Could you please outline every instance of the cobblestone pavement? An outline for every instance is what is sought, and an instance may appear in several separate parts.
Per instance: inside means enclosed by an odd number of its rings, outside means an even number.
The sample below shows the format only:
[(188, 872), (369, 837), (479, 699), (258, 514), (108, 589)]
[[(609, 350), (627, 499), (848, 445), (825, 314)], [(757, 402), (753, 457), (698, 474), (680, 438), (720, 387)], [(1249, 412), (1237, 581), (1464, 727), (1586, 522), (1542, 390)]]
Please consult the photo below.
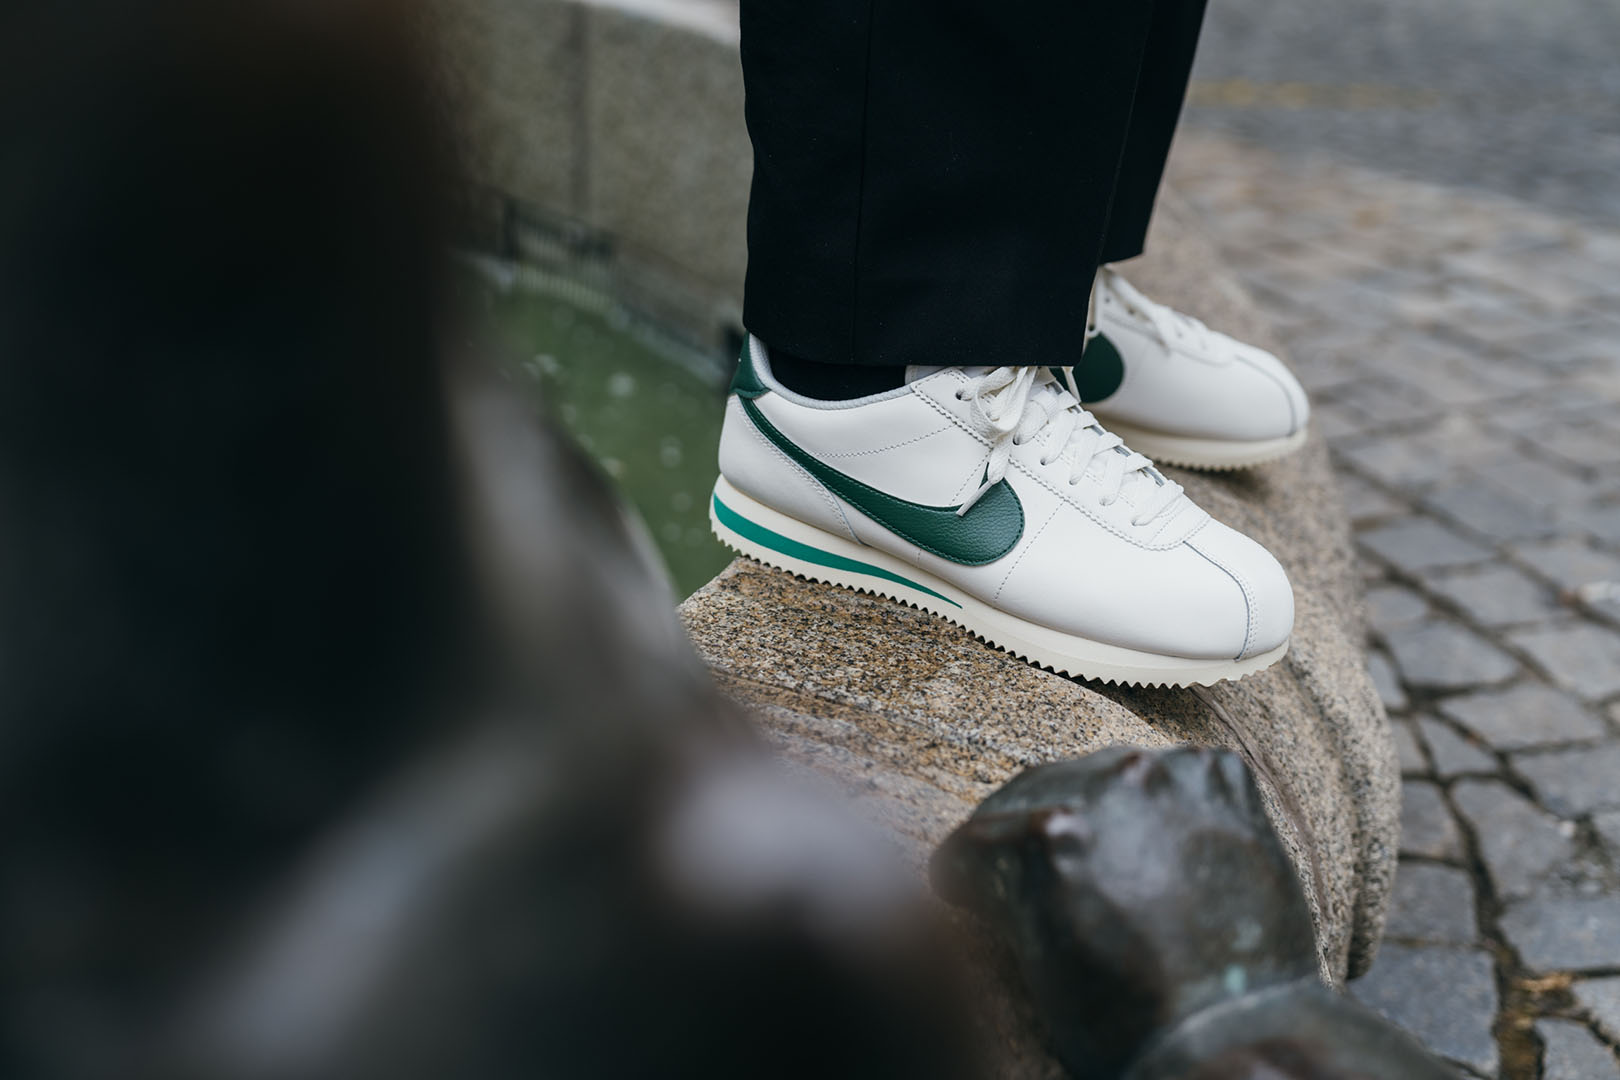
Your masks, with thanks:
[(1196, 71), (1188, 121), (1279, 150), (1328, 151), (1340, 160), (1447, 185), (1481, 188), (1609, 223), (1620, 222), (1620, 108), (1620, 5), (1608, 0), (1338, 0), (1331, 3), (1301, 3), (1297, 0), (1210, 0)]
[(1352, 991), (1470, 1072), (1489, 1077), (1620, 1080), (1620, 684), (1620, 235), (1504, 197), (1407, 179), (1306, 155), (1272, 153), (1211, 132), (1186, 131), (1172, 157), (1171, 184), (1199, 210), (1240, 277), (1275, 322), (1307, 387), (1340, 471), (1367, 576), (1371, 669), (1391, 715), (1406, 777), (1401, 864), (1386, 943), (1374, 968)]

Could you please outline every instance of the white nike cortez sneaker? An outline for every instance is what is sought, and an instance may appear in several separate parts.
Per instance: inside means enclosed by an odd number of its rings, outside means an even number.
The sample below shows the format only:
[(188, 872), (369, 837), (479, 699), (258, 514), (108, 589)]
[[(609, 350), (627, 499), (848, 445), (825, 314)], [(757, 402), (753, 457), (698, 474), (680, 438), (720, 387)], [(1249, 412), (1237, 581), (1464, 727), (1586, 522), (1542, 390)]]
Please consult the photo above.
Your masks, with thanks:
[(1068, 377), (1071, 388), (1093, 414), (1134, 449), (1158, 462), (1202, 469), (1225, 470), (1257, 465), (1285, 456), (1305, 444), (1309, 407), (1305, 392), (1288, 368), (1274, 355), (1231, 338), (1146, 297), (1110, 267), (1102, 267), (1095, 281), (1084, 358)]
[(1208, 684), (1262, 670), (1284, 656), (1293, 622), (1293, 596), (1283, 568), (1261, 545), (1209, 517), (1145, 459), (1099, 425), (1047, 368), (912, 368), (898, 389), (848, 401), (813, 400), (786, 389), (772, 376), (767, 348), (750, 337), (728, 399), (710, 518), (719, 539), (743, 554), (805, 577), (883, 595), (942, 616), (1008, 652), (1069, 675), (1140, 685)]

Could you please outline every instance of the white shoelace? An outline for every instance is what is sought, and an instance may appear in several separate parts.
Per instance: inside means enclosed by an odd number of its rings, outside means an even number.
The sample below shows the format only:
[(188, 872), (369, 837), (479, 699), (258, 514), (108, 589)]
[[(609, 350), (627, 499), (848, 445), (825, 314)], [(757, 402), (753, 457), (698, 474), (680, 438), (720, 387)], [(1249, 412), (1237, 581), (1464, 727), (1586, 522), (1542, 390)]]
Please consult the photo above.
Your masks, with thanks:
[[(1168, 348), (1179, 342), (1189, 342), (1194, 351), (1207, 352), (1212, 348), (1212, 331), (1201, 321), (1154, 301), (1138, 290), (1110, 267), (1104, 266), (1099, 269), (1089, 300), (1085, 340), (1089, 342), (1100, 331), (1097, 313), (1100, 296), (1120, 305), (1127, 315), (1149, 325), (1161, 343)], [(1063, 382), (1077, 399), (1080, 395), (1073, 366), (1061, 367)]]
[(1101, 460), (1102, 506), (1112, 505), (1132, 480), (1142, 481), (1133, 486), (1132, 499), (1137, 508), (1131, 524), (1139, 526), (1149, 523), (1178, 499), (1183, 489), (1159, 473), (1148, 458), (1125, 447), (1121, 438), (1105, 430), (1068, 390), (1064, 389), (1044, 367), (997, 367), (977, 377), (957, 392), (960, 400), (973, 402), (973, 415), (988, 430), (993, 444), (983, 483), (957, 512), (963, 516), (986, 492), (1005, 477), (1014, 447), (1045, 437), (1041, 466), (1067, 456), (1070, 466), (1068, 484), (1076, 485), (1096, 461)]
[[(1150, 299), (1138, 290), (1110, 267), (1105, 266), (1100, 269), (1096, 280), (1093, 299), (1094, 306), (1098, 295), (1109, 297), (1124, 308), (1127, 314), (1148, 323), (1164, 345), (1169, 346), (1181, 341), (1189, 341), (1196, 351), (1205, 352), (1211, 348), (1211, 331), (1203, 322)], [(1088, 337), (1095, 332), (1096, 320), (1094, 310), (1088, 326)]]

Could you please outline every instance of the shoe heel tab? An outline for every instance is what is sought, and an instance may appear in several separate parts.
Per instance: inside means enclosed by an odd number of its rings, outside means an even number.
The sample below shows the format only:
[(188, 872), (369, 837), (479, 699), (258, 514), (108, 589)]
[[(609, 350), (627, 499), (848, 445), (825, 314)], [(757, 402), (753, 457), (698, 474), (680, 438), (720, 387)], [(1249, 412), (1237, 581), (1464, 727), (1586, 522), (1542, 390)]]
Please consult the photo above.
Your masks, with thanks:
[(744, 340), (736, 371), (729, 387), (729, 391), (744, 399), (755, 399), (766, 393), (769, 389), (761, 379), (756, 368), (753, 352), (755, 340), (751, 335), (747, 335)]

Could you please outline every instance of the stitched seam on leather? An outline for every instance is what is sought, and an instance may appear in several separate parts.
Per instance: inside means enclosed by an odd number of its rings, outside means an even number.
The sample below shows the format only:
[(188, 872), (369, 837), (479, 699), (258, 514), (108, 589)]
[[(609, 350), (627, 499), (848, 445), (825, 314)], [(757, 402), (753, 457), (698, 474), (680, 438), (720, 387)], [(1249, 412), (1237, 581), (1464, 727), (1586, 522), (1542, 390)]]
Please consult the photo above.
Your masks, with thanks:
[(966, 474), (963, 481), (955, 491), (952, 496), (958, 503), (965, 502), (966, 498), (979, 486), (978, 478), (982, 473), (976, 468)]
[[(1100, 518), (1088, 508), (1060, 492), (1042, 477), (1036, 474), (1023, 463), (1015, 459), (1009, 463), (1017, 467), (1019, 471), (1043, 487), (1057, 499), (1074, 507), (1086, 518), (1117, 537), (1145, 550), (1158, 551), (1168, 551), (1187, 538), (1160, 543), (1157, 538), (1168, 527), (1168, 523), (1153, 535), (1153, 542), (1147, 542), (1121, 531), (1111, 523)], [(917, 395), (958, 428), (987, 448), (991, 445), (986, 439), (975, 432), (959, 419), (919, 390)]]
[(992, 602), (998, 601), (1001, 594), (1011, 577), (1023, 560), (1033, 548), (1035, 544), (1057, 516), (1062, 508), (1062, 504), (1058, 504), (1052, 511), (1041, 527), (1025, 545), (1023, 550), (1018, 556), (1003, 578), (992, 598)]
[(1023, 463), (1015, 460), (1011, 463), (1024, 474), (1045, 488), (1061, 501), (1074, 507), (1085, 517), (1110, 533), (1144, 550), (1168, 550), (1174, 547), (1176, 543), (1155, 544), (1147, 543), (1120, 530), (1110, 522), (1100, 518), (1087, 507), (1064, 495), (1043, 478), (1037, 475)]
[[(891, 534), (898, 536), (922, 550), (958, 565), (985, 565), (998, 560), (994, 559), (984, 563), (964, 564), (953, 558), (949, 554), (890, 529)], [(1027, 521), (1021, 500), (1016, 500), (1015, 504), (1018, 514), (1020, 539), (1022, 537)], [(1004, 552), (1000, 557), (1006, 557)]]
[(1210, 519), (1207, 513), (1189, 499), (1186, 506), (1167, 516), (1165, 520), (1153, 534), (1150, 539), (1155, 542), (1180, 518), (1186, 513), (1204, 513), (1206, 517), (1182, 537), (1183, 541), (1191, 539), (1207, 525)]
[(989, 441), (974, 431), (953, 414), (920, 390), (915, 390), (915, 395), (927, 404), (948, 421), (952, 425), (970, 436), (987, 449), (991, 446)]
[[(914, 386), (919, 388), (914, 391), (918, 397), (946, 419), (949, 425), (967, 434), (988, 450), (990, 446), (989, 442), (964, 424), (950, 412), (923, 392), (921, 384), (929, 380), (922, 380)], [(966, 480), (956, 491), (956, 496), (965, 500), (967, 492), (978, 486), (974, 478), (977, 474), (977, 469), (970, 472)], [(959, 385), (965, 385), (968, 380), (955, 373), (940, 372), (938, 376), (930, 376), (929, 378), (954, 375)]]
[(1235, 361), (1254, 371), (1274, 384), (1282, 394), (1290, 413), (1290, 435), (1300, 426), (1293, 395), (1289, 393), (1288, 388), (1274, 373), (1263, 366), (1252, 362), (1240, 352), (1235, 355)]
[(1212, 516), (1205, 513), (1204, 519), (1197, 525), (1183, 538), (1183, 542), (1189, 542), (1207, 528), (1213, 520)]
[(809, 481), (814, 491), (819, 493), (827, 503), (833, 514), (842, 522), (850, 540), (855, 543), (862, 544), (849, 523), (847, 517), (835, 496), (803, 466), (794, 461), (779, 448), (772, 443), (756, 425), (749, 421), (746, 426), (752, 433), (776, 458), (784, 463), (794, 472)]
[[(916, 546), (920, 549), (954, 564), (967, 566), (986, 565), (997, 560), (993, 559), (988, 562), (982, 563), (964, 564), (953, 558), (948, 554), (936, 548), (918, 541), (888, 528), (889, 533), (897, 536)], [(1021, 536), (1027, 520), (1020, 501), (1017, 506), (1019, 521), (1020, 536)], [(856, 511), (860, 512), (857, 506)], [(882, 527), (887, 528), (878, 523)]]
[(1249, 655), (1255, 629), (1259, 624), (1260, 618), (1255, 595), (1245, 577), (1189, 541), (1188, 547), (1215, 566), (1228, 574), (1238, 585), (1245, 598), (1247, 613), (1245, 636), (1242, 648), (1236, 659), (1241, 660)]
[[(1190, 360), (1213, 367), (1226, 366), (1223, 362), (1206, 358), (1181, 347), (1160, 341), (1154, 332), (1138, 325), (1134, 321), (1122, 317), (1115, 319), (1116, 328), (1129, 330), (1171, 353), (1178, 354)], [(1218, 332), (1211, 331), (1212, 335)]]
[(939, 428), (920, 436), (887, 446), (867, 450), (836, 452), (830, 453), (824, 452), (817, 455), (821, 459), (850, 458), (874, 455), (897, 449), (935, 436), (949, 430), (949, 426)]
[[(1181, 541), (1161, 544), (1145, 543), (1139, 539), (1122, 532), (1110, 523), (1098, 517), (1086, 507), (1061, 493), (1043, 478), (1036, 474), (1021, 462), (1013, 460), (1011, 464), (1058, 499), (1076, 508), (1083, 516), (1117, 537), (1146, 550), (1168, 550)], [(918, 395), (960, 429), (988, 448), (989, 442), (920, 391)]]
[[(934, 547), (919, 542), (915, 538), (900, 532), (888, 526), (867, 514), (859, 507), (851, 504), (851, 507), (865, 519), (873, 522), (873, 524), (889, 533), (917, 546), (922, 550), (926, 551), (950, 562), (968, 566), (987, 565), (992, 562), (998, 561), (1011, 551), (1011, 547), (995, 558), (981, 563), (963, 563), (949, 554)], [(1021, 538), (1026, 525), (1026, 515), (1021, 501), (1017, 499), (1014, 491), (1014, 505), (1017, 511), (1019, 538)], [(851, 482), (875, 492), (882, 493), (861, 481), (846, 477)], [(750, 417), (750, 425), (762, 439), (766, 437), (757, 424), (753, 423)], [(816, 479), (816, 486), (825, 492), (827, 488)], [(851, 528), (851, 537), (855, 542), (860, 543)], [(780, 448), (773, 447), (779, 455), (783, 453)], [(817, 456), (805, 450), (806, 454), (813, 458)], [(847, 517), (841, 514), (848, 529)], [(804, 468), (796, 463), (791, 463), (802, 470)], [(1017, 541), (1013, 541), (1015, 546)]]

